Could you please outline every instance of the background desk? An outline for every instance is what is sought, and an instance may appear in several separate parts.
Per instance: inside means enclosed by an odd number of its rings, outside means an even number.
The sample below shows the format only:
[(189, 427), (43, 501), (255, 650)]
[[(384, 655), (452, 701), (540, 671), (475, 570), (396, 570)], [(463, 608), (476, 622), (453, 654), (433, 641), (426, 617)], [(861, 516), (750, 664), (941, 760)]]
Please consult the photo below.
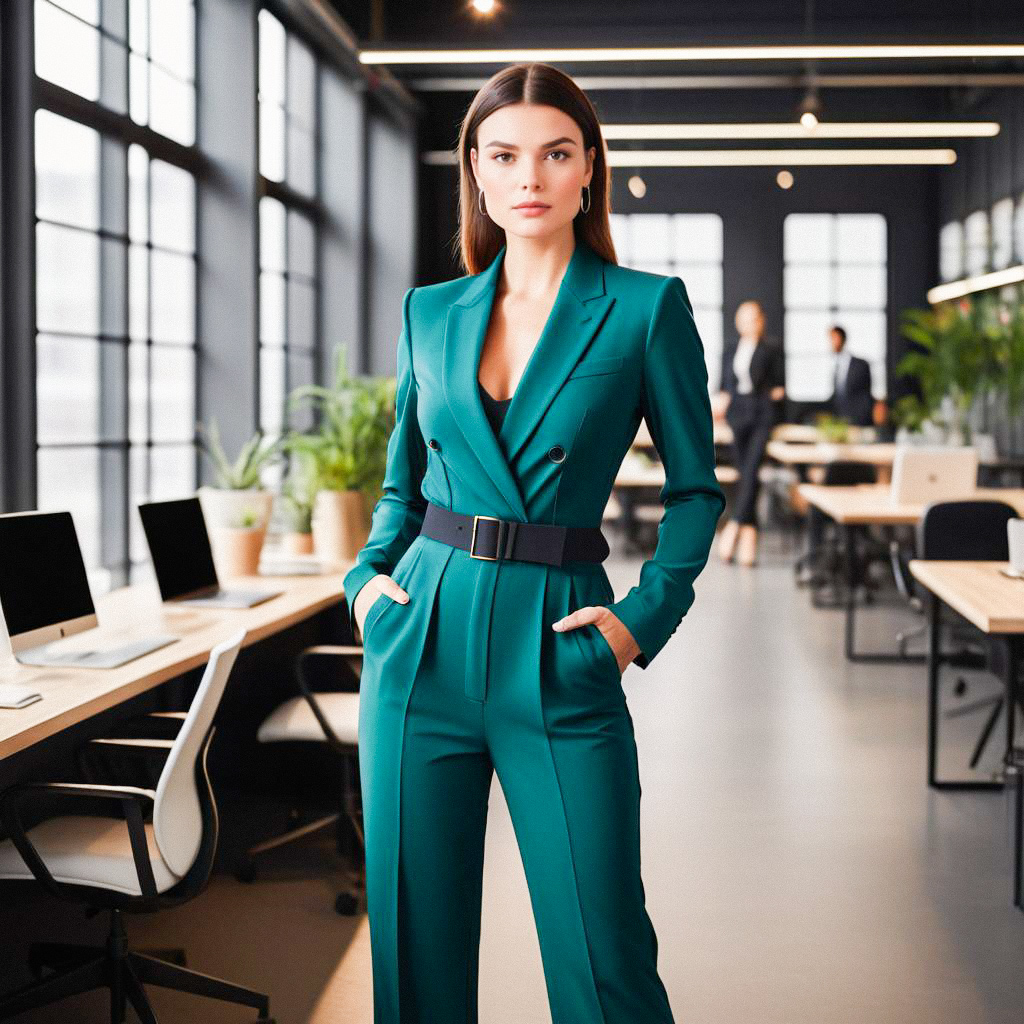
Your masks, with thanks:
[[(180, 636), (179, 641), (112, 670), (77, 668), (41, 668), (22, 666), (7, 655), (0, 663), (0, 676), (6, 681), (29, 684), (44, 698), (20, 710), (0, 710), (0, 790), (25, 774), (26, 755), (82, 725), (114, 712), (164, 683), (205, 666), (213, 647), (239, 626), (247, 629), (243, 649), (307, 621), (344, 601), (343, 570), (316, 576), (263, 576), (235, 579), (224, 585), (283, 591), (279, 596), (249, 609), (197, 608), (162, 604), (154, 584), (116, 589), (96, 602), (105, 645), (159, 632)], [(95, 640), (86, 633), (73, 639), (85, 649)], [(344, 616), (338, 614), (339, 629)]]
[[(926, 507), (923, 503), (895, 503), (891, 501), (889, 485), (828, 486), (813, 484), (800, 484), (797, 491), (806, 501), (820, 509), (837, 523), (842, 533), (846, 555), (845, 646), (846, 657), (852, 661), (882, 661), (921, 660), (887, 652), (858, 653), (855, 648), (855, 601), (857, 550), (857, 530), (868, 526), (917, 525)], [(1024, 515), (1024, 489), (994, 488), (980, 488), (963, 496), (961, 500), (999, 500), (1014, 506), (1020, 515)]]

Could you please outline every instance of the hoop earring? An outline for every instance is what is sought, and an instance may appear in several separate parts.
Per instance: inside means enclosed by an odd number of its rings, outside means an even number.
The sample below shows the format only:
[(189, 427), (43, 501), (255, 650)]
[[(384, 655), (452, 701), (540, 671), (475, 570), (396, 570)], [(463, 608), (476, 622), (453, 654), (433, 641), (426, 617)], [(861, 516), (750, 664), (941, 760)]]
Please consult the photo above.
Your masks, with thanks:
[(590, 186), (588, 185), (583, 187), (586, 193), (586, 206), (583, 206), (582, 195), (581, 196), (581, 210), (584, 214), (589, 211), (591, 204), (591, 197)]
[(487, 212), (484, 207), (484, 193), (482, 189), (478, 193), (478, 208), (481, 215), (487, 216)]

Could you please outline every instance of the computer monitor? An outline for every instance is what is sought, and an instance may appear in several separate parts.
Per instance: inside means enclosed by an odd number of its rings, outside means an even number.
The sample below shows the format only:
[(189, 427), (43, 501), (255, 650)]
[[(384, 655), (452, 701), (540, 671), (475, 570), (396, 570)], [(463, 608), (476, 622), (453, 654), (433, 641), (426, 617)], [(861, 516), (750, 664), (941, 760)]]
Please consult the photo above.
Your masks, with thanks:
[(199, 595), (218, 590), (219, 584), (206, 524), (199, 498), (192, 498), (144, 503), (138, 506), (162, 600), (166, 601), (189, 595)]
[(84, 562), (71, 513), (64, 511), (51, 513), (29, 512), (0, 515), (0, 604), (14, 654), (96, 627), (98, 623)]

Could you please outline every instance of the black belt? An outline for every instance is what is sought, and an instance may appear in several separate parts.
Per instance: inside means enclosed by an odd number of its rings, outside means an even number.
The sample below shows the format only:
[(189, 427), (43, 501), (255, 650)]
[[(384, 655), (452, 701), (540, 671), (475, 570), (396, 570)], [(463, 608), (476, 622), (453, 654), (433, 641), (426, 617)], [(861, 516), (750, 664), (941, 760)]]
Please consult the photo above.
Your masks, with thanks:
[(611, 551), (599, 527), (568, 526), (552, 524), (526, 523), (489, 516), (460, 514), (429, 501), (420, 532), (429, 537), (468, 551), (472, 557), (487, 560), (511, 560), (543, 563), (558, 566), (570, 561), (602, 562)]

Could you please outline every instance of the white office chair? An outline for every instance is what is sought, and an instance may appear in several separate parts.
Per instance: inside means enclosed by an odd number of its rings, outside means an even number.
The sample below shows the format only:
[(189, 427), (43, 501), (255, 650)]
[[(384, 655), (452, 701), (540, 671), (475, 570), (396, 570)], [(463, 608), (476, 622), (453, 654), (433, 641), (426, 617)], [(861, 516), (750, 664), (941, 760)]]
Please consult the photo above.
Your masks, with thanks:
[[(246, 632), (241, 629), (213, 649), (197, 692), (174, 740), (123, 739), (91, 741), (95, 744), (167, 755), (155, 791), (132, 786), (79, 783), (27, 783), (0, 794), (0, 812), (8, 839), (0, 843), (0, 879), (36, 881), (58, 898), (111, 911), (110, 930), (105, 949), (52, 943), (35, 945), (29, 957), (34, 966), (56, 967), (59, 972), (0, 999), (0, 1020), (97, 988), (111, 988), (111, 1021), (123, 1022), (127, 1001), (144, 1024), (157, 1021), (143, 987), (147, 983), (256, 1008), (261, 1021), (270, 1021), (268, 996), (188, 969), (181, 965), (128, 949), (121, 913), (150, 911), (184, 903), (205, 889), (213, 866), (218, 836), (218, 812), (205, 765), (214, 729), (213, 719)], [(22, 812), (27, 803), (57, 797), (83, 811), (50, 818), (26, 830)], [(95, 801), (115, 802), (124, 818), (89, 814)], [(145, 821), (145, 811), (152, 807), (152, 821)]]
[[(262, 743), (310, 742), (327, 745), (341, 760), (343, 775), (341, 800), (339, 810), (251, 847), (236, 867), (236, 877), (243, 882), (255, 881), (257, 855), (293, 842), (333, 825), (337, 828), (338, 851), (344, 856), (351, 855), (357, 874), (357, 889), (364, 885), (365, 850), (354, 768), (358, 763), (359, 691), (313, 691), (308, 667), (313, 659), (343, 657), (356, 677), (360, 675), (363, 652), (362, 646), (338, 645), (316, 645), (301, 651), (295, 663), (300, 694), (277, 707), (261, 724), (256, 737)], [(335, 908), (339, 914), (350, 915), (355, 913), (360, 902), (356, 892), (342, 892), (336, 899)]]

